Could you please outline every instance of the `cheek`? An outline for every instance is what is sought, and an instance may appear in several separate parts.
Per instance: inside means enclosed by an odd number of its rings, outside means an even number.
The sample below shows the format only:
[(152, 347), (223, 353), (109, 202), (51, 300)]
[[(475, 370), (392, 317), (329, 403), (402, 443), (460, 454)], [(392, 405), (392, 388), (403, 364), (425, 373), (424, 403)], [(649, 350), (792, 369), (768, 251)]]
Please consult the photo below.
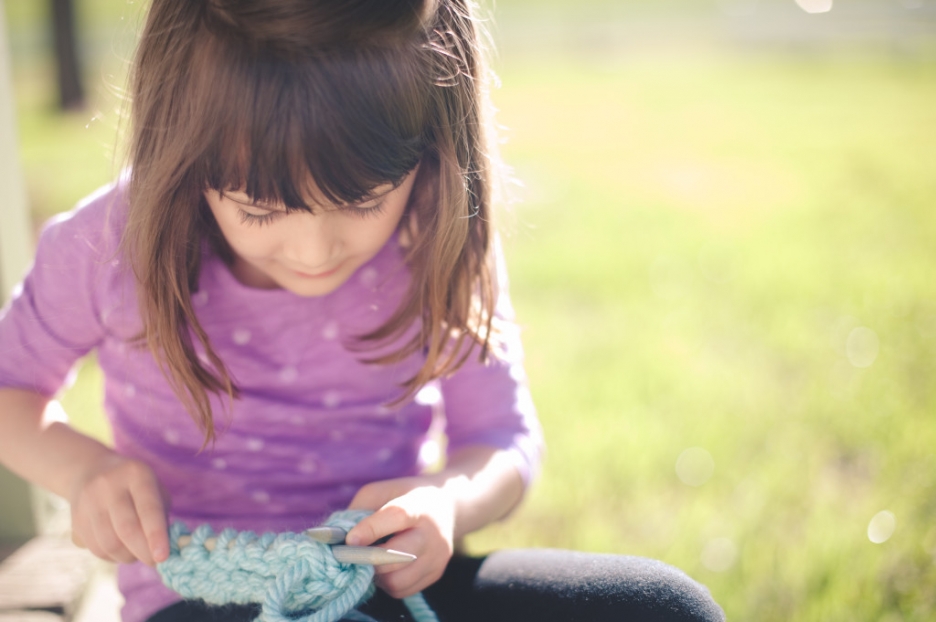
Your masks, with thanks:
[(257, 227), (247, 227), (241, 223), (236, 216), (228, 219), (217, 219), (222, 233), (228, 244), (236, 254), (243, 257), (260, 258), (272, 254), (276, 247), (275, 241), (269, 232)]
[(270, 236), (265, 235), (258, 233), (251, 234), (248, 232), (240, 231), (232, 235), (233, 239), (228, 241), (238, 254), (244, 257), (249, 257), (258, 259), (268, 257), (274, 254), (277, 247), (275, 240)]
[(390, 217), (376, 222), (368, 223), (355, 223), (359, 226), (353, 228), (345, 238), (350, 239), (357, 252), (362, 253), (374, 254), (381, 249), (396, 229), (399, 221), (399, 217)]

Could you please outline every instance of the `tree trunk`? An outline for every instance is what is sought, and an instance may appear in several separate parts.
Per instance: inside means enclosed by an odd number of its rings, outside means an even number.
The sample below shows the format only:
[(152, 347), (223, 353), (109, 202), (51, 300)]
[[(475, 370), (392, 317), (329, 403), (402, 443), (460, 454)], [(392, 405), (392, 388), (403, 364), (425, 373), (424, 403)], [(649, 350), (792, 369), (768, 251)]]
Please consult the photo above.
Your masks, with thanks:
[(84, 95), (77, 49), (77, 41), (75, 17), (74, 0), (52, 0), (52, 14), (54, 33), (54, 43), (57, 69), (60, 100), (60, 105), (63, 110), (75, 110), (84, 107)]

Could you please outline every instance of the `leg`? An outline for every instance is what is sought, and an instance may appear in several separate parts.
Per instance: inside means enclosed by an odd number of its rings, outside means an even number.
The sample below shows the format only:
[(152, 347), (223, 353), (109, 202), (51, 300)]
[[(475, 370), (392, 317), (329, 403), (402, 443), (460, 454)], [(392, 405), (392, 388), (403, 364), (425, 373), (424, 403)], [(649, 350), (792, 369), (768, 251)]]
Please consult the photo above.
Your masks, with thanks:
[[(519, 620), (548, 622), (724, 622), (724, 614), (706, 589), (675, 568), (661, 562), (642, 558), (555, 550), (531, 549), (498, 551), (485, 558), (455, 557), (441, 580), (423, 592), (442, 622), (515, 622)], [(400, 603), (379, 592), (362, 610), (381, 620), (410, 620)]]
[[(442, 622), (514, 622), (526, 620), (547, 622), (724, 622), (724, 614), (706, 589), (675, 568), (658, 561), (634, 557), (542, 549), (496, 551), (485, 558), (455, 557), (449, 565), (443, 578), (423, 593)], [(172, 606), (156, 614), (147, 622), (252, 622), (259, 613), (259, 606), (208, 607), (198, 601), (186, 601)], [(403, 604), (379, 590), (360, 610), (383, 622), (411, 620)]]
[(707, 590), (680, 571), (661, 562), (642, 558), (566, 551), (532, 549), (528, 550), (507, 550), (494, 553), (482, 564), (475, 579), (475, 588), (485, 610), (506, 620), (529, 619), (569, 622), (577, 621), (706, 622), (724, 621), (724, 615)]
[(151, 616), (147, 622), (253, 622), (260, 613), (260, 605), (242, 605), (214, 606), (208, 605), (201, 601), (181, 601), (162, 610)]

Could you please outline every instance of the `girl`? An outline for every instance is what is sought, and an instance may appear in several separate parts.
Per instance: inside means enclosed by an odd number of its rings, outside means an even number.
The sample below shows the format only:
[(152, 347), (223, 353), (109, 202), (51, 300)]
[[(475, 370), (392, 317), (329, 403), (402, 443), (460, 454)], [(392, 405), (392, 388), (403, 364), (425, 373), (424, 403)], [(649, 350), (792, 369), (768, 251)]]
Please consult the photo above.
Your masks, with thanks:
[[(524, 380), (520, 348), (491, 231), (492, 204), (498, 171), (487, 132), (485, 80), (477, 24), (464, 0), (153, 0), (133, 67), (131, 168), (121, 180), (45, 228), (33, 268), (0, 322), (0, 455), (15, 472), (71, 500), (74, 540), (102, 558), (118, 562), (124, 621), (251, 620), (257, 611), (250, 607), (216, 609), (184, 601), (162, 586), (152, 566), (168, 557), (167, 515), (173, 520), (253, 531), (300, 531), (345, 507), (376, 511), (348, 533), (348, 544), (368, 544), (389, 536), (386, 546), (417, 555), (418, 561), (379, 569), (380, 594), (364, 610), (384, 620), (401, 614), (397, 599), (424, 589), (443, 620), (720, 619), (721, 613), (703, 588), (671, 568), (649, 561), (546, 551), (499, 553), (481, 561), (452, 556), (457, 538), (511, 513), (536, 470), (541, 436)], [(94, 349), (106, 379), (105, 409), (114, 430), (113, 450), (41, 415), (77, 358)], [(445, 468), (429, 474), (435, 439), (443, 424), (447, 439)]]

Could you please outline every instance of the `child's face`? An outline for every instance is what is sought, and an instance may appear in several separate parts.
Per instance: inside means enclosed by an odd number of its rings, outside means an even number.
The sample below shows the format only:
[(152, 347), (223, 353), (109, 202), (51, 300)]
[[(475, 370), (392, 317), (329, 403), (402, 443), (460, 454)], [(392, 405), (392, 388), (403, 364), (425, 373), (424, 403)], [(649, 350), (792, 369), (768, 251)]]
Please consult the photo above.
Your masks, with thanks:
[(408, 202), (416, 175), (413, 171), (397, 188), (389, 184), (375, 189), (375, 198), (353, 206), (319, 206), (313, 214), (301, 210), (287, 213), (283, 205), (255, 205), (244, 192), (207, 190), (205, 196), (220, 229), (236, 256), (232, 271), (238, 280), (251, 287), (270, 289), (283, 288), (301, 296), (321, 296), (334, 291), (360, 267), (376, 255), (396, 230)]

